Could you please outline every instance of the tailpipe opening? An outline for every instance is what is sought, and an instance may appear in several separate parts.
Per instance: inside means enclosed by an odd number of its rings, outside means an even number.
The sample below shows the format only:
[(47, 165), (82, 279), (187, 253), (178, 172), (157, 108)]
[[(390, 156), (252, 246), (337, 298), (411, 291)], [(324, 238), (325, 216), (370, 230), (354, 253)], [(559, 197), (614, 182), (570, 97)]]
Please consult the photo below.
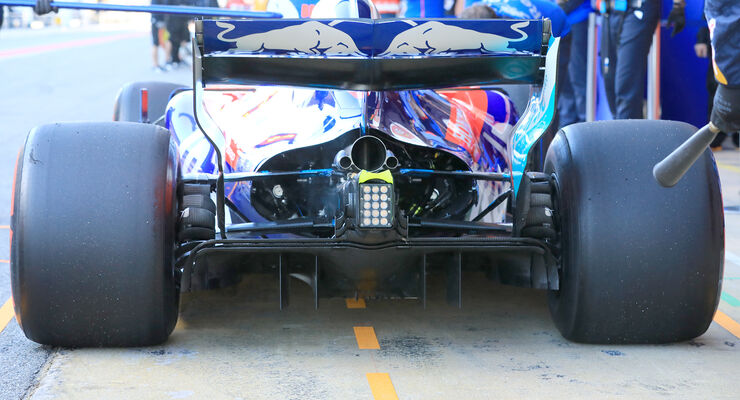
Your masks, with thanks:
[(376, 171), (382, 168), (386, 163), (386, 148), (384, 144), (379, 138), (372, 136), (362, 136), (355, 141), (351, 147), (350, 155), (352, 163), (360, 169), (370, 171)]
[(334, 165), (340, 169), (347, 170), (351, 168), (353, 163), (351, 157), (347, 154), (345, 150), (340, 150), (335, 157), (334, 161)]
[(394, 155), (392, 151), (388, 150), (386, 152), (386, 157), (384, 167), (391, 170), (395, 169), (399, 166), (399, 162), (398, 158)]

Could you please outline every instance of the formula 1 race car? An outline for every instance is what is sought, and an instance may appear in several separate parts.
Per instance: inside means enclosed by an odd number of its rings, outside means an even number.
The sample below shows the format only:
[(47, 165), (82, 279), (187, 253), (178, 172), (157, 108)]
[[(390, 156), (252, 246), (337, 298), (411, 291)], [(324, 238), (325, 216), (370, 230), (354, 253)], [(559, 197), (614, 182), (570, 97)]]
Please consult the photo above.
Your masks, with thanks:
[(380, 19), (369, 0), (320, 0), (311, 11), (311, 19), (302, 19), (290, 1), (272, 0), (273, 9), (287, 18), (198, 19), (193, 44), (193, 88), (152, 81), (127, 84), (118, 95), (114, 122), (51, 124), (32, 130), (18, 159), (12, 210), (11, 269), (17, 319), (28, 338), (39, 343), (64, 346), (139, 346), (165, 342), (178, 319), (179, 292), (229, 286), (248, 273), (271, 273), (277, 276), (280, 308), (288, 305), (291, 277), (310, 285), (316, 302), (325, 297), (417, 298), (425, 302), (427, 274), (440, 273), (446, 277), (446, 297), (451, 304), (460, 306), (462, 278), (471, 271), (483, 271), (500, 283), (547, 290), (551, 314), (562, 335), (572, 341), (598, 343), (654, 343), (687, 340), (706, 332), (717, 306), (722, 274), (724, 239), (723, 212), (717, 170), (711, 153), (707, 150), (674, 189), (661, 187), (651, 175), (652, 166), (696, 130), (680, 122), (629, 120), (574, 124), (557, 132), (555, 120), (559, 39), (551, 37), (549, 20)]

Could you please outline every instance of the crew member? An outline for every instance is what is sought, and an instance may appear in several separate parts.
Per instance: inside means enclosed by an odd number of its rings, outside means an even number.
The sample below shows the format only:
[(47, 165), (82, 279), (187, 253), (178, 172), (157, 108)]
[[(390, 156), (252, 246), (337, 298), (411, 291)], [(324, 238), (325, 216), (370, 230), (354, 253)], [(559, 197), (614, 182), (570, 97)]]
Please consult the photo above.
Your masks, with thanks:
[[(165, 27), (165, 18), (163, 14), (153, 13), (151, 15), (151, 30), (153, 47), (152, 50), (153, 68), (155, 72), (161, 72), (165, 69), (159, 64), (159, 47), (162, 47), (165, 53), (165, 64), (169, 64), (170, 60), (169, 41), (168, 34)], [(165, 0), (151, 0), (151, 5), (161, 5), (165, 4)]]
[[(597, 7), (604, 17), (601, 53), (602, 69), (606, 94), (611, 111), (615, 119), (643, 119), (643, 98), (647, 69), (647, 57), (660, 16), (660, 0), (600, 0)], [(685, 24), (684, 0), (675, 0), (668, 19), (669, 25), (673, 26), (673, 35), (681, 31)]]
[(740, 131), (740, 3), (736, 0), (706, 0), (705, 7), (705, 15), (708, 22), (713, 52), (713, 62), (715, 78), (719, 84), (714, 99), (714, 106), (710, 118), (710, 122), (721, 131), (728, 132), (735, 132)]
[[(169, 34), (170, 48), (170, 64), (168, 64), (168, 68), (176, 68), (180, 65), (182, 61), (179, 54), (181, 44), (189, 39), (188, 25), (189, 17), (184, 15), (169, 14), (165, 16), (165, 26)], [(167, 5), (180, 6), (186, 5), (191, 6), (194, 4), (189, 0), (165, 0)]]
[(567, 69), (566, 78), (561, 83), (558, 106), (561, 127), (571, 124), (585, 121), (586, 97), (588, 38), (588, 17), (592, 10), (590, 0), (558, 0), (558, 4), (567, 15), (567, 21), (570, 26), (570, 45), (569, 58), (568, 62), (563, 61), (560, 65)]
[(455, 7), (455, 14), (462, 18), (473, 19), (472, 14), (476, 14), (480, 12), (486, 13), (480, 9), (473, 9), (464, 15), (463, 13), (466, 8), (472, 8), (473, 5), (484, 5), (490, 7), (497, 16), (503, 18), (526, 19), (541, 19), (546, 18), (551, 20), (551, 26), (552, 34), (557, 37), (561, 37), (565, 36), (569, 33), (570, 29), (565, 12), (556, 4), (547, 0), (457, 0)]
[[(694, 46), (696, 56), (700, 58), (708, 58), (710, 62), (706, 72), (706, 87), (708, 95), (708, 103), (707, 120), (709, 120), (712, 112), (714, 99), (718, 84), (714, 76), (714, 69), (711, 61), (712, 55), (711, 41), (708, 27), (704, 19), (704, 25), (698, 30), (696, 43)], [(729, 135), (725, 132), (720, 131), (710, 145), (713, 151), (717, 151), (722, 150), (724, 141)], [(740, 147), (740, 143), (738, 133), (736, 132), (732, 134), (732, 141), (735, 147)]]
[[(563, 109), (563, 104), (569, 105), (568, 101), (561, 101), (562, 95), (572, 95), (572, 90), (568, 91), (570, 87), (567, 68), (569, 60), (570, 46), (570, 29), (565, 12), (557, 4), (544, 0), (485, 0), (469, 6), (461, 12), (460, 16), (467, 19), (492, 18), (539, 19), (548, 18), (551, 22), (551, 30), (553, 35), (561, 38), (558, 61), (557, 85), (558, 111), (554, 119), (555, 126), (561, 127), (574, 122), (574, 118), (565, 113), (573, 113), (572, 109)], [(461, 4), (463, 0), (458, 0)]]

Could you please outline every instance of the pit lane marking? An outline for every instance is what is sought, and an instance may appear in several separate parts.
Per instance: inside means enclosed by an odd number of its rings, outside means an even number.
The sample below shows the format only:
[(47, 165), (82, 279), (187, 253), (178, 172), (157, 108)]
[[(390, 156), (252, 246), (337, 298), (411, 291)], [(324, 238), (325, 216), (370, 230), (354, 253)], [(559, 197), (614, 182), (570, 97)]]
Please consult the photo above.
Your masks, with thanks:
[(737, 255), (732, 252), (725, 250), (725, 260), (730, 262), (738, 266), (740, 266), (740, 256)]
[(2, 332), (10, 321), (12, 320), (15, 315), (14, 310), (12, 298), (9, 298), (5, 303), (0, 309), (0, 332)]
[(366, 376), (374, 398), (376, 400), (398, 400), (398, 397), (393, 386), (392, 382), (388, 373), (367, 373)]
[(119, 40), (142, 37), (148, 35), (145, 33), (128, 33), (102, 37), (97, 37), (85, 39), (75, 40), (64, 42), (33, 46), (4, 50), (0, 51), (0, 59), (5, 59), (42, 54), (51, 51), (61, 50), (65, 49), (106, 43)]
[(713, 320), (740, 340), (740, 324), (735, 321), (727, 315), (721, 311), (717, 310)]
[(351, 298), (347, 298), (346, 301), (346, 307), (349, 309), (364, 309), (366, 308), (366, 304), (364, 299), (363, 298), (355, 299)]
[(739, 167), (732, 165), (718, 162), (717, 165), (719, 167), (733, 172), (740, 173), (740, 167)]
[(740, 300), (723, 291), (721, 294), (721, 299), (730, 305), (734, 307), (740, 307)]
[(380, 348), (375, 332), (373, 327), (363, 326), (355, 326), (354, 331), (358, 347), (360, 349), (379, 350)]
[[(388, 373), (365, 373), (374, 399), (377, 400), (399, 400), (396, 392)], [(363, 326), (355, 326), (354, 331), (357, 343), (359, 349), (379, 350), (380, 346), (373, 327)], [(366, 309), (366, 304), (363, 298), (356, 299), (352, 298), (346, 298), (346, 307), (349, 309)]]

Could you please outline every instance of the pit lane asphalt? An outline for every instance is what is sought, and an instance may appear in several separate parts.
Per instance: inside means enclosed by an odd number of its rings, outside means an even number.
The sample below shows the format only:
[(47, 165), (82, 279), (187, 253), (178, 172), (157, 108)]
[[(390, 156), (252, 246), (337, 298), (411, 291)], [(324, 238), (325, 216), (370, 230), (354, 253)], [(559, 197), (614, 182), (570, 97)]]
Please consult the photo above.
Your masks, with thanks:
[[(163, 80), (188, 84), (191, 80), (189, 68), (156, 75), (151, 69), (151, 44), (148, 32), (93, 28), (73, 30), (48, 29), (36, 31), (26, 30), (0, 29), (0, 68), (2, 80), (0, 84), (0, 227), (9, 225), (10, 194), (16, 157), (30, 129), (40, 124), (64, 121), (111, 120), (116, 93), (123, 84), (137, 80)], [(33, 384), (35, 378), (46, 362), (52, 349), (37, 345), (27, 340), (13, 319), (0, 335), (0, 399), (20, 399)], [(0, 306), (10, 297), (8, 264), (0, 263)], [(0, 228), (0, 260), (7, 260), (9, 256), (7, 229)]]
[[(255, 277), (234, 288), (213, 292), (188, 294), (183, 298), (180, 321), (170, 341), (160, 347), (129, 349), (52, 349), (27, 341), (13, 319), (0, 335), (0, 399), (103, 398), (165, 398), (372, 399), (388, 393), (388, 387), (369, 379), (367, 373), (389, 373), (393, 391), (402, 399), (570, 398), (575, 397), (650, 398), (737, 398), (736, 374), (740, 339), (714, 322), (706, 334), (690, 342), (659, 346), (587, 346), (562, 340), (549, 317), (543, 292), (493, 285), (483, 279), (466, 279), (462, 311), (445, 307), (440, 288), (432, 283), (428, 310), (424, 311), (414, 301), (367, 301), (367, 309), (348, 309), (341, 299), (323, 300), (319, 311), (313, 311), (309, 290), (294, 283), (290, 307), (284, 312), (277, 311), (275, 279)], [(189, 70), (157, 75), (150, 71), (150, 50), (148, 34), (86, 45), (84, 39), (121, 33), (82, 31), (71, 32), (49, 31), (23, 35), (16, 31), (0, 31), (0, 50), (74, 41), (82, 45), (0, 58), (3, 81), (0, 92), (0, 226), (8, 224), (12, 172), (18, 150), (31, 127), (48, 122), (110, 119), (115, 92), (127, 81), (155, 79), (189, 83)], [(740, 213), (726, 213), (728, 259), (721, 310), (737, 322), (740, 317), (740, 273)], [(726, 207), (740, 206), (740, 152), (724, 152), (718, 154)], [(379, 349), (361, 349), (352, 328), (373, 326)], [(7, 267), (0, 264), (0, 304), (10, 297)], [(0, 228), (0, 259), (8, 259), (8, 230)]]

